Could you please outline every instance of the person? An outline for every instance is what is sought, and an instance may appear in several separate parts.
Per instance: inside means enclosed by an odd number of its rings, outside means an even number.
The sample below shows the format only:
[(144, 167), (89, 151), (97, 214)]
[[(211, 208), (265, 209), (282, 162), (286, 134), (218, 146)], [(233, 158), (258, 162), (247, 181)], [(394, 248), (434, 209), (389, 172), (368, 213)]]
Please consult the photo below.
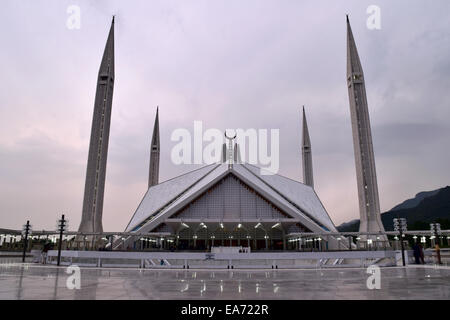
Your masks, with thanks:
[(440, 249), (439, 245), (436, 242), (435, 247), (435, 248), (437, 259), (438, 264), (442, 264), (441, 260)]
[(45, 245), (44, 243), (43, 251), (42, 249), (41, 256), (42, 264), (46, 264), (47, 260), (47, 255), (48, 251), (50, 248), (50, 243), (46, 243)]
[(418, 244), (416, 242), (413, 247), (413, 255), (414, 253), (415, 263), (417, 264), (421, 264), (420, 259), (420, 248)]
[(420, 259), (423, 265), (424, 263), (425, 265), (424, 256), (424, 251), (422, 245), (419, 245)]

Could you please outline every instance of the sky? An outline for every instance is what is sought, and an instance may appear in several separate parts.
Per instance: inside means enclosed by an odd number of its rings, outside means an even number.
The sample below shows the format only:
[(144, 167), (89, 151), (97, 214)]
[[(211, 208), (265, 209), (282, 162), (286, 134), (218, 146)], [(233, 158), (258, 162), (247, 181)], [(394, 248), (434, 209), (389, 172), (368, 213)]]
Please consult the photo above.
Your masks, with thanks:
[[(301, 151), (301, 106), (305, 105), (312, 145), (315, 187), (317, 193), (335, 224), (359, 218), (356, 178), (346, 76), (346, 31), (345, 14), (349, 14), (365, 75), (374, 146), (381, 210), (386, 211), (421, 191), (437, 189), (450, 184), (450, 76), (450, 2), (446, 0), (363, 1), (235, 0), (170, 0), (152, 1), (3, 0), (0, 21), (0, 227), (18, 229), (29, 219), (35, 230), (54, 229), (58, 218), (63, 213), (68, 217), (71, 230), (76, 230), (80, 224), (91, 125), (97, 75), (112, 17), (116, 14), (115, 33), (115, 81), (103, 215), (104, 231), (123, 231), (147, 189), (150, 141), (157, 105), (159, 109), (161, 140), (160, 181), (166, 180), (193, 169), (190, 165), (174, 165), (169, 154), (176, 143), (170, 140), (171, 133), (180, 127), (193, 132), (194, 120), (203, 121), (203, 128), (280, 129), (280, 174), (302, 182)], [(370, 15), (366, 10), (371, 4), (380, 7), (380, 29), (368, 29), (366, 22)], [(72, 4), (80, 7), (80, 29), (67, 28), (68, 8)]]

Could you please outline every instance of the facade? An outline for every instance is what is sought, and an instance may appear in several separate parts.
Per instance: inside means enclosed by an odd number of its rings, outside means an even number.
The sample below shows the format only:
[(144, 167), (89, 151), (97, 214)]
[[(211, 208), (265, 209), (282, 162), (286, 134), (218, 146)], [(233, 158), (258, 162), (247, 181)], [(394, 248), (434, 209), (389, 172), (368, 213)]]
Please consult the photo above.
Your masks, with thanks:
[[(208, 165), (149, 188), (126, 228), (126, 232), (163, 236), (165, 248), (190, 249), (205, 249), (215, 246), (248, 246), (253, 250), (276, 249), (286, 249), (291, 235), (308, 232), (324, 234), (337, 231), (331, 219), (313, 189), (309, 186), (279, 175), (263, 175), (259, 167), (230, 160), (238, 158), (234, 153), (225, 162)], [(336, 239), (330, 236), (325, 241), (330, 250), (337, 247)], [(135, 246), (139, 236), (126, 240), (128, 247)]]
[(79, 228), (79, 232), (103, 232), (102, 221), (103, 204), (106, 170), (111, 114), (114, 82), (115, 78), (114, 61), (114, 18), (113, 18), (98, 75), (97, 86), (94, 108), (87, 167), (82, 216), (81, 222)]
[(384, 232), (384, 228), (381, 221), (379, 200), (375, 162), (372, 139), (368, 107), (363, 69), (361, 64), (349, 20), (347, 15), (347, 79), (350, 107), (355, 159), (358, 191), (360, 218), (360, 232)]

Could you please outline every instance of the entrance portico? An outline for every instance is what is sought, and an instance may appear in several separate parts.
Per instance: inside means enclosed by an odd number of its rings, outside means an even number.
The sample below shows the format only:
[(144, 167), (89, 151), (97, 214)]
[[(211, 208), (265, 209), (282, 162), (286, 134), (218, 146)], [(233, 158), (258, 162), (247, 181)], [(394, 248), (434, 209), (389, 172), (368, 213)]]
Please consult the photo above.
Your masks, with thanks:
[(225, 219), (221, 220), (213, 219), (175, 219), (166, 219), (165, 224), (167, 228), (174, 231), (175, 239), (175, 244), (177, 248), (196, 249), (200, 248), (205, 249), (217, 246), (244, 246), (249, 247), (253, 250), (272, 249), (286, 249), (286, 233), (290, 229), (302, 230), (299, 219), (243, 219), (239, 220), (233, 219)]

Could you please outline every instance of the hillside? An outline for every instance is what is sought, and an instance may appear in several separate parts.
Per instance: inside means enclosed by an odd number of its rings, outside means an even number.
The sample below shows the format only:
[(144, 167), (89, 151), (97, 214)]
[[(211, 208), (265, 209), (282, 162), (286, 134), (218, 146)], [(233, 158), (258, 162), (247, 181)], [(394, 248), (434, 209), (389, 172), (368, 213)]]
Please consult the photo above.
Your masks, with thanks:
[[(417, 194), (415, 198), (406, 200), (405, 202), (396, 206), (388, 212), (382, 213), (381, 219), (386, 231), (393, 231), (393, 218), (407, 218), (408, 230), (429, 230), (429, 223), (436, 222), (441, 223), (441, 229), (450, 229), (450, 187), (448, 186), (444, 188), (428, 192), (422, 192)], [(350, 222), (342, 224), (336, 228), (342, 232), (346, 232), (359, 231), (359, 226), (360, 222), (359, 219)]]

